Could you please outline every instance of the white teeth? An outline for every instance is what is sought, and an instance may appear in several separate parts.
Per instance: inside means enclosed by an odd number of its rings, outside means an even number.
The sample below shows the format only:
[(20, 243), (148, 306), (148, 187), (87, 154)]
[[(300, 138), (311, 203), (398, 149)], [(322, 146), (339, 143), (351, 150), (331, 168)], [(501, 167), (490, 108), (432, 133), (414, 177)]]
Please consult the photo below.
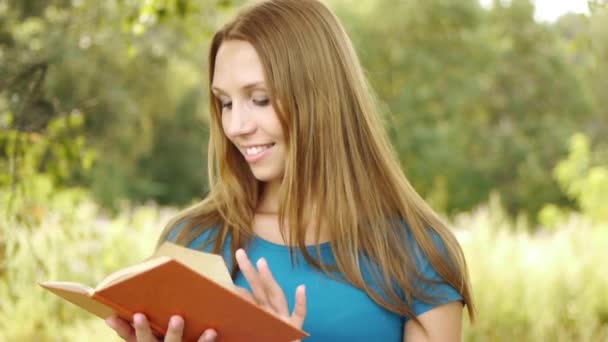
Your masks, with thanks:
[(270, 144), (266, 145), (258, 146), (246, 148), (246, 154), (250, 156), (255, 156), (272, 146), (272, 144)]

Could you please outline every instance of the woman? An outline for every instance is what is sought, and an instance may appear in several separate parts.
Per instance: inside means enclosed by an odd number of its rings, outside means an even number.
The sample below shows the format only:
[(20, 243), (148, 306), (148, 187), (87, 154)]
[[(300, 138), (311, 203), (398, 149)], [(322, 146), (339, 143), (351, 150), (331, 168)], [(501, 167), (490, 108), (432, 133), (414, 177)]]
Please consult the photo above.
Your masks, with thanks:
[[(203, 201), (186, 210), (168, 224), (158, 242), (170, 240), (189, 247), (222, 254), (232, 269), (235, 284), (244, 288), (242, 294), (309, 333), (308, 341), (457, 341), (461, 339), (463, 303), (473, 319), (473, 302), (463, 254), (456, 240), (440, 219), (415, 191), (405, 177), (381, 123), (379, 113), (352, 44), (335, 15), (317, 0), (272, 0), (257, 4), (241, 13), (214, 36), (211, 44), (209, 66), (210, 112), (209, 176), (211, 191)], [(155, 340), (142, 314), (135, 314), (134, 329), (115, 316), (107, 322), (125, 339), (142, 341)], [(180, 341), (183, 319), (173, 316), (164, 341)], [(206, 330), (199, 341), (213, 341), (222, 331)], [(258, 260), (256, 269), (249, 260)]]

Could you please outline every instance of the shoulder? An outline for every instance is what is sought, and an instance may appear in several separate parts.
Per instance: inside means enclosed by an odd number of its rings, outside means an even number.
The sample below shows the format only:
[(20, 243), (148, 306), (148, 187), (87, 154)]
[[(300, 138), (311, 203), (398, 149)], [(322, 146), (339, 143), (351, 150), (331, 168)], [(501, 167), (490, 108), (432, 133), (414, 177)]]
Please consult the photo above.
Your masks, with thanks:
[[(418, 241), (414, 237), (410, 227), (406, 225), (407, 247), (414, 259), (417, 276), (414, 276), (414, 286), (421, 296), (413, 296), (413, 304), (412, 308), (416, 316), (428, 311), (440, 305), (463, 300), (461, 293), (441, 276)], [(451, 264), (455, 261), (450, 259), (449, 255), (446, 249), (446, 243), (437, 232), (432, 229), (428, 229), (428, 233), (430, 242), (440, 255), (442, 261), (447, 264)]]
[(181, 242), (187, 242), (182, 244), (189, 248), (199, 250), (210, 251), (213, 243), (217, 237), (220, 230), (220, 224), (207, 227), (195, 223), (190, 219), (186, 218), (177, 222), (169, 229), (165, 240), (176, 243)]
[[(421, 270), (430, 262), (422, 246), (426, 242), (419, 242), (414, 236), (413, 232), (408, 224), (404, 224), (406, 247), (414, 258), (417, 267)], [(431, 228), (427, 228), (425, 232), (428, 237), (427, 244), (430, 245), (439, 252), (439, 253), (447, 263), (449, 261), (446, 249), (446, 245), (439, 234)]]

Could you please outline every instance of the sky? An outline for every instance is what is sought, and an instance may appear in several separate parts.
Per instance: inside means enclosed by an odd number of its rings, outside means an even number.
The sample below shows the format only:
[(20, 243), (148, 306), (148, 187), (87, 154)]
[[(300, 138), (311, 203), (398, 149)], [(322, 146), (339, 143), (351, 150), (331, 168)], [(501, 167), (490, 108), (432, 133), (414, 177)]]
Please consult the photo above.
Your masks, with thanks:
[[(553, 21), (563, 14), (570, 12), (589, 14), (587, 0), (531, 0), (535, 5), (535, 17), (537, 21)], [(486, 6), (492, 3), (492, 0), (480, 0), (482, 5)]]

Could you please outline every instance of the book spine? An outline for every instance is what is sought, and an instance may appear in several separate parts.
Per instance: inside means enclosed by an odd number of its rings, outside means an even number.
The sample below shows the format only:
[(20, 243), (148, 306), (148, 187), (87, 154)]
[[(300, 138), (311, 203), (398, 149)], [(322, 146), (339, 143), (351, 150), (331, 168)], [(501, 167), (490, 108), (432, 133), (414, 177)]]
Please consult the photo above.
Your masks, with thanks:
[[(97, 301), (109, 307), (114, 310), (117, 315), (131, 323), (132, 323), (132, 317), (136, 313), (112, 301), (105, 298), (105, 297), (101, 296), (97, 293), (93, 293), (92, 298)], [(164, 337), (165, 332), (160, 325), (155, 322), (153, 322), (148, 319), (148, 323), (152, 330), (159, 335)]]

